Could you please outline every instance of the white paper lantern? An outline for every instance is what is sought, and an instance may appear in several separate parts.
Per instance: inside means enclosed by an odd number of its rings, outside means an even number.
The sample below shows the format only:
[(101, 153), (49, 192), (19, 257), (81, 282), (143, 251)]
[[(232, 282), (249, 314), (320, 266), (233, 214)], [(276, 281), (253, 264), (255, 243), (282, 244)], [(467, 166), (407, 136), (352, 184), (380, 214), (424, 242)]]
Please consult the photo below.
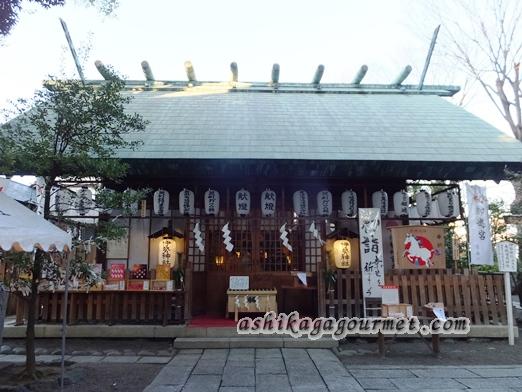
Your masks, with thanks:
[(443, 192), (436, 195), (436, 198), (438, 205), (439, 210), (442, 216), (447, 218), (454, 217), (458, 217), (460, 209), (459, 197), (455, 190), (447, 190)]
[(74, 197), (74, 193), (68, 189), (62, 188), (58, 189), (53, 187), (51, 191), (54, 195), (53, 201), (52, 199), (51, 205), (54, 205), (54, 210), (59, 213), (63, 214), (69, 212), (77, 207), (76, 204), (77, 204), (73, 197)]
[(172, 238), (163, 238), (159, 241), (158, 258), (158, 265), (168, 264), (166, 265), (174, 266), (176, 262), (176, 241)]
[(154, 214), (162, 216), (167, 215), (169, 208), (169, 206), (170, 196), (168, 191), (161, 189), (159, 189), (154, 193), (153, 198), (153, 204)]
[(425, 189), (421, 189), (415, 196), (416, 203), (416, 207), (419, 217), (424, 218), (429, 217), (431, 212), (431, 195), (429, 191)]
[(194, 202), (195, 199), (194, 194), (195, 193), (190, 190), (186, 189), (183, 189), (179, 194), (179, 210), (181, 215), (194, 215), (195, 211)]
[(388, 194), (384, 191), (382, 189), (379, 191), (377, 191), (372, 194), (372, 204), (373, 208), (379, 208), (380, 210), (381, 215), (387, 215), (388, 213)]
[(83, 187), (78, 191), (77, 202), (77, 207), (78, 211), (81, 216), (88, 214), (88, 213), (93, 206), (93, 195), (91, 191), (90, 191), (88, 187)]
[(352, 218), (357, 216), (357, 197), (356, 193), (352, 190), (346, 190), (341, 194), (342, 210), (343, 214), (347, 216), (348, 217), (352, 217)]
[(216, 190), (210, 189), (206, 191), (204, 196), (205, 200), (205, 211), (207, 215), (212, 215), (217, 216), (219, 212), (219, 208), (220, 198), (219, 194)]
[(261, 193), (261, 206), (262, 216), (265, 217), (270, 217), (275, 215), (276, 207), (276, 195), (275, 191), (268, 189), (267, 189)]
[(349, 241), (345, 239), (343, 240), (335, 240), (333, 247), (333, 251), (334, 261), (336, 268), (340, 268), (344, 269), (352, 267), (352, 256), (351, 245)]
[(303, 190), (299, 190), (293, 193), (293, 200), (294, 212), (300, 217), (308, 216), (309, 215), (309, 211), (308, 196), (307, 192)]
[(438, 219), (440, 219), (442, 216), (439, 210), (437, 200), (432, 200), (431, 202), (430, 213), (429, 218)]
[(322, 190), (324, 191), (320, 191), (317, 195), (317, 214), (321, 216), (330, 216), (332, 213), (332, 194), (331, 192), (327, 190)]
[(236, 192), (236, 213), (239, 215), (247, 215), (250, 213), (250, 209), (251, 201), (250, 192), (244, 189), (242, 189)]
[(400, 217), (408, 217), (409, 197), (405, 190), (400, 190), (402, 191), (395, 192), (393, 196), (393, 200), (394, 210), (395, 216)]

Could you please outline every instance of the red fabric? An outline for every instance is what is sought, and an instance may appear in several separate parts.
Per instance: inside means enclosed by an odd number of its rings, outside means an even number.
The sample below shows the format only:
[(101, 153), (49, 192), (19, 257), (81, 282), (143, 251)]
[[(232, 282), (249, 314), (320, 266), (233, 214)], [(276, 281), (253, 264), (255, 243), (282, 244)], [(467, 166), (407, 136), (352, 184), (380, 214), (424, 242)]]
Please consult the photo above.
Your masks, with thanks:
[(189, 324), (189, 327), (199, 328), (216, 327), (236, 327), (236, 323), (233, 318), (229, 319), (221, 318), (213, 316), (204, 315), (202, 316), (197, 316), (193, 317)]

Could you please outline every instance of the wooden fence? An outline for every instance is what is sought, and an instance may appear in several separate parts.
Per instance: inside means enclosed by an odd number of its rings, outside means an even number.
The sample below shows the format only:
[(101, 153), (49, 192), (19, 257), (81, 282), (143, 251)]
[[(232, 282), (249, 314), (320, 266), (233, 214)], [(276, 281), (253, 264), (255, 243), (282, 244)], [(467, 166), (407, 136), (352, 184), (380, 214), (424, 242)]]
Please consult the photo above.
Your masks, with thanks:
[[(479, 274), (475, 271), (464, 270), (459, 272), (450, 270), (431, 271), (403, 270), (388, 273), (385, 277), (386, 284), (399, 286), (399, 294), (401, 303), (412, 304), (414, 315), (426, 315), (422, 305), (432, 302), (441, 302), (445, 304), (447, 317), (468, 317), (474, 325), (506, 325), (507, 321), (503, 278), (502, 274)], [(363, 313), (363, 307), (360, 271), (336, 270), (336, 281), (326, 292), (325, 311), (326, 315), (336, 317), (361, 317)]]
[[(68, 324), (88, 323), (125, 324), (160, 324), (164, 325), (184, 322), (184, 293), (181, 289), (173, 292), (151, 291), (95, 291), (85, 292), (73, 291), (68, 293)], [(37, 323), (52, 323), (63, 322), (63, 310), (64, 292), (43, 292), (39, 294), (37, 309)], [(27, 314), (26, 301), (18, 296), (16, 316), (17, 324), (23, 324)]]

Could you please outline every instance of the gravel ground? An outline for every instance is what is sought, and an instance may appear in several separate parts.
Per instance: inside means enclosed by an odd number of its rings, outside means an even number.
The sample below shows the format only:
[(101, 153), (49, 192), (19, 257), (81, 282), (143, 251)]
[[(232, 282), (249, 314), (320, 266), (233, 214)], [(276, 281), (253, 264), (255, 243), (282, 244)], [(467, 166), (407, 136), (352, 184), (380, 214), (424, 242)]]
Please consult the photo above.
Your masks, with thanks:
[[(356, 365), (436, 365), (522, 365), (522, 338), (515, 338), (515, 346), (509, 346), (506, 339), (441, 339), (440, 353), (437, 357), (432, 353), (428, 346), (419, 339), (397, 339), (393, 340), (386, 338), (386, 358), (379, 358), (376, 339), (356, 339), (348, 340), (340, 346), (340, 357), (345, 366)], [(427, 343), (432, 341), (428, 338)]]
[[(66, 371), (67, 382), (64, 391), (69, 392), (103, 392), (112, 391), (141, 392), (154, 378), (164, 365), (126, 364), (75, 364), (68, 367)], [(38, 367), (48, 376), (42, 380), (24, 385), (26, 390), (19, 384), (20, 391), (46, 392), (53, 392), (59, 390), (59, 367)], [(8, 387), (14, 384), (15, 375), (23, 370), (22, 366), (8, 366), (0, 369), (0, 392), (17, 390)]]

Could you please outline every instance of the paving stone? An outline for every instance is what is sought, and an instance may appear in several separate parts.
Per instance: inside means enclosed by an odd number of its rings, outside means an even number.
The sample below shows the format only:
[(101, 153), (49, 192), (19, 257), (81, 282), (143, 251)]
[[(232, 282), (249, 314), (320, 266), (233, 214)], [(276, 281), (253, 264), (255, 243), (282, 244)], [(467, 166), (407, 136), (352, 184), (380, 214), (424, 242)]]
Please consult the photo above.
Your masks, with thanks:
[(220, 386), (221, 377), (216, 375), (192, 375), (188, 380), (183, 389), (183, 392), (211, 392), (218, 391)]
[(229, 350), (227, 349), (204, 349), (200, 359), (206, 359), (225, 358), (225, 360), (228, 356)]
[(360, 385), (354, 377), (348, 376), (341, 377), (335, 376), (325, 377), (323, 376), (324, 381), (326, 384), (330, 392), (343, 392), (347, 391), (356, 392), (364, 392), (364, 389)]
[(229, 348), (229, 338), (176, 338), (174, 342), (174, 348), (179, 349), (185, 349), (200, 348), (204, 349), (209, 348), (217, 349), (224, 348)]
[(314, 385), (298, 385), (296, 386), (292, 386), (292, 388), (293, 392), (329, 392), (326, 386)]
[[(61, 355), (40, 355), (36, 356), (36, 361), (40, 363), (49, 363), (60, 362), (61, 360)], [(64, 358), (64, 360), (70, 360), (71, 356), (67, 355)]]
[(337, 356), (330, 350), (326, 349), (311, 349), (307, 350), (307, 352), (314, 362), (320, 362), (318, 363), (329, 362), (339, 362), (339, 360)]
[(284, 339), (275, 337), (273, 338), (264, 338), (246, 337), (236, 338), (232, 337), (228, 339), (230, 348), (244, 348), (248, 347), (261, 348), (280, 348), (284, 346)]
[(14, 349), (13, 347), (12, 353), (17, 355), (21, 355), (26, 353), (26, 349), (23, 347), (15, 347)]
[(217, 361), (213, 360), (206, 360), (201, 359), (198, 362), (193, 371), (193, 374), (214, 374), (219, 375), (223, 374), (225, 364), (225, 360), (218, 359)]
[(98, 356), (71, 356), (69, 359), (70, 361), (78, 363), (96, 363), (101, 361), (102, 359)]
[(247, 359), (254, 359), (255, 355), (255, 349), (251, 348), (232, 348), (229, 350), (229, 354), (228, 356), (229, 360), (232, 359), (240, 359), (238, 360)]
[(428, 367), (424, 369), (411, 369), (410, 371), (417, 376), (423, 378), (456, 378), (460, 377), (464, 378), (471, 377), (478, 377), (477, 375), (466, 369), (462, 368), (434, 368)]
[(276, 358), (262, 359), (257, 359), (255, 367), (256, 369), (256, 375), (273, 374), (286, 374), (286, 369), (285, 364), (282, 358)]
[(193, 366), (165, 366), (158, 374), (152, 383), (160, 385), (184, 385), (187, 381), (191, 373)]
[(111, 349), (112, 350), (105, 350), (103, 351), (105, 355), (110, 356), (121, 356), (121, 352), (120, 351)]
[(101, 359), (101, 362), (108, 363), (136, 363), (139, 359), (141, 357), (135, 356), (106, 356), (105, 358)]
[[(522, 376), (522, 367), (515, 367), (511, 368), (482, 368), (470, 369), (473, 373), (482, 377), (518, 377)], [(469, 377), (467, 376), (461, 376), (464, 377)]]
[(20, 363), (25, 362), (26, 358), (26, 356), (24, 355), (19, 355), (11, 354), (9, 355), (5, 355), (2, 359), (3, 362), (16, 363)]
[(254, 359), (235, 360), (231, 360), (229, 359), (226, 363), (226, 367), (249, 367), (253, 368), (255, 366), (255, 362)]
[(10, 346), (6, 345), (2, 345), (1, 347), (0, 345), (0, 354), (10, 354), (12, 352), (12, 348)]
[(255, 352), (255, 357), (260, 359), (273, 358), (282, 358), (282, 354), (280, 349), (276, 348), (257, 348)]
[(404, 369), (349, 369), (349, 372), (356, 378), (414, 378), (416, 377), (411, 371)]
[(222, 386), (255, 386), (255, 372), (253, 367), (226, 367), (222, 376)]
[(492, 388), (496, 390), (496, 388), (506, 388), (515, 387), (522, 388), (522, 379), (515, 377), (492, 377), (490, 378), (456, 378), (455, 380), (468, 387), (473, 388)]
[(152, 364), (165, 364), (169, 362), (171, 358), (166, 357), (154, 356), (141, 356), (137, 362), (137, 363)]
[(191, 366), (191, 367), (195, 366), (198, 361), (201, 357), (198, 355), (183, 355), (181, 356), (177, 355), (169, 362), (168, 366)]
[(293, 392), (289, 382), (287, 375), (274, 375), (257, 378), (256, 383), (256, 392), (272, 392), (276, 391), (281, 392)]
[(457, 389), (464, 389), (463, 385), (456, 381), (452, 379), (428, 378), (390, 378), (393, 384), (400, 389), (409, 390), (427, 390), (432, 389), (441, 390), (445, 391), (452, 388)]
[(219, 392), (256, 392), (254, 387), (221, 387), (219, 390)]
[(357, 378), (357, 380), (362, 387), (366, 389), (373, 390), (397, 390), (396, 386), (392, 383), (390, 379), (382, 378)]
[(140, 350), (138, 353), (139, 356), (155, 356), (156, 354), (157, 353), (147, 350)]
[(44, 348), (40, 348), (42, 347), (39, 348), (35, 348), (34, 353), (35, 351), (35, 355), (43, 355), (48, 354), (48, 350)]
[(176, 354), (178, 355), (195, 354), (201, 354), (203, 353), (203, 349), (184, 349), (182, 350), (178, 350), (180, 351)]
[(158, 385), (152, 384), (147, 387), (143, 392), (179, 392), (182, 390), (182, 386), (178, 385)]

